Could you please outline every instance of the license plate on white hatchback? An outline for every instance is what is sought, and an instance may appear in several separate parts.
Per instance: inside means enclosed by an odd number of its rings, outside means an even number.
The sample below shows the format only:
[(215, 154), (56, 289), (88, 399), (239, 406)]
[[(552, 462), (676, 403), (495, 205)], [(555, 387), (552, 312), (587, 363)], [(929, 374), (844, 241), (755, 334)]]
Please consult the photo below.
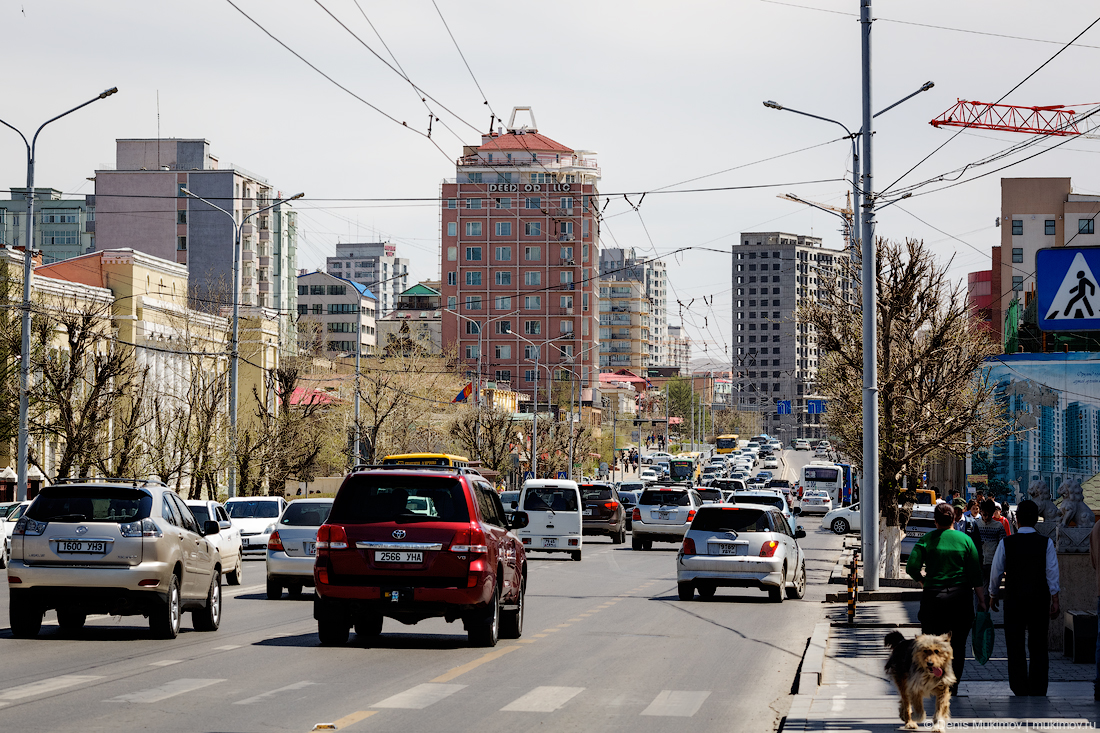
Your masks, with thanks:
[(671, 513), (666, 511), (659, 511), (658, 514), (658, 519), (667, 520), (671, 518)]
[(394, 563), (423, 563), (423, 552), (395, 551), (375, 551), (375, 562)]
[(107, 542), (103, 541), (73, 540), (56, 540), (56, 552), (59, 554), (106, 554), (107, 550)]
[(316, 555), (316, 541), (308, 541), (304, 543), (304, 550), (306, 555)]
[(712, 550), (711, 554), (726, 555), (743, 555), (747, 554), (747, 545), (741, 545), (730, 543), (711, 543)]

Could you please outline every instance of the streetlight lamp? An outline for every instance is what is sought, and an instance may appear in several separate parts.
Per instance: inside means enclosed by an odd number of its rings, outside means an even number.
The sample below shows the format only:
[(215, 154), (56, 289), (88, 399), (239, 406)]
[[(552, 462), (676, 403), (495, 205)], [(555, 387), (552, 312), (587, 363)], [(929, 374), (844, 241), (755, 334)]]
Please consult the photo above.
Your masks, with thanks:
[(179, 190), (187, 196), (198, 200), (227, 215), (233, 223), (234, 231), (233, 262), (233, 290), (230, 363), (230, 418), (231, 462), (229, 470), (227, 495), (231, 498), (236, 496), (237, 425), (239, 338), (240, 266), (242, 229), (250, 218), (288, 202), (304, 197), (304, 191), (287, 198), (278, 200), (271, 204), (244, 216), (238, 225), (235, 214), (184, 188)]
[(26, 146), (27, 174), (26, 194), (27, 204), (26, 235), (25, 241), (22, 316), (22, 332), (20, 376), (18, 444), (17, 451), (17, 500), (24, 501), (27, 497), (27, 479), (29, 440), (29, 384), (30, 362), (31, 301), (33, 268), (32, 251), (33, 247), (34, 181), (34, 170), (37, 138), (45, 126), (82, 108), (116, 93), (119, 89), (113, 86), (87, 101), (42, 123), (35, 132), (30, 143), (20, 130), (1, 119), (0, 123), (18, 133)]

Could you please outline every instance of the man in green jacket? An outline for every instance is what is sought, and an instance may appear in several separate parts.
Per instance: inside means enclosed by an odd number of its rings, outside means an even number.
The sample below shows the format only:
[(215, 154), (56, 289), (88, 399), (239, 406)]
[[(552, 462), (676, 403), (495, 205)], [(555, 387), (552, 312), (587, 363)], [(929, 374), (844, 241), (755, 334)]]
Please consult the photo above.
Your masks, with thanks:
[(981, 566), (975, 544), (967, 534), (953, 529), (954, 514), (951, 506), (941, 502), (933, 509), (936, 529), (926, 533), (915, 545), (906, 564), (907, 574), (922, 584), (923, 590), (918, 618), (924, 634), (942, 634), (950, 631), (954, 656), (952, 665), (957, 681), (950, 693), (957, 694), (958, 681), (961, 681), (965, 658), (966, 641), (974, 621), (973, 594), (977, 594), (979, 610), (987, 607)]

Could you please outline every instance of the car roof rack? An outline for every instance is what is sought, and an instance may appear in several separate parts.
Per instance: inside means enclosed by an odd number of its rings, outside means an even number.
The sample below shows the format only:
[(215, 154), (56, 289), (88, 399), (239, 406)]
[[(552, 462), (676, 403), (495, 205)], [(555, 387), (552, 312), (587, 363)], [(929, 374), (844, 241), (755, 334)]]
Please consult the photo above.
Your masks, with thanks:
[(446, 466), (427, 464), (357, 464), (352, 467), (350, 473), (356, 473), (361, 471), (384, 470), (423, 470), (482, 476), (475, 467)]
[(83, 483), (96, 484), (121, 484), (135, 486), (133, 487), (150, 485), (167, 486), (164, 482), (158, 479), (123, 478), (121, 477), (68, 477), (54, 480), (53, 485), (66, 484), (79, 484)]

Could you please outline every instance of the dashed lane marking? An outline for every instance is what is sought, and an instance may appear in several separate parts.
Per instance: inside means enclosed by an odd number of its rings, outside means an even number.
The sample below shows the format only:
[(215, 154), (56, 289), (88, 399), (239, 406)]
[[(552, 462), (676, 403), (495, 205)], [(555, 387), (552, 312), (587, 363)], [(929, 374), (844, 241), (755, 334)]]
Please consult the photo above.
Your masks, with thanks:
[(640, 715), (647, 716), (684, 717), (692, 717), (699, 709), (710, 694), (710, 691), (677, 691), (663, 690), (657, 696)]
[(27, 684), (12, 687), (0, 692), (0, 704), (5, 705), (29, 697), (43, 695), (74, 686), (89, 683), (103, 678), (102, 676), (84, 675), (63, 675)]
[(224, 679), (204, 678), (181, 678), (157, 687), (122, 695), (106, 700), (105, 702), (155, 703), (173, 697), (225, 681)]
[(283, 693), (304, 688), (318, 683), (307, 681), (300, 681), (284, 687), (269, 691), (244, 699), (235, 702), (234, 705), (246, 705), (261, 701), (273, 696)]
[(451, 684), (442, 684), (424, 683), (392, 696), (371, 706), (377, 708), (423, 709), (465, 688), (467, 685)]
[(437, 677), (430, 682), (434, 683), (446, 683), (484, 664), (499, 658), (520, 648), (519, 646), (509, 646), (499, 648), (465, 664), (454, 668), (444, 674)]
[(502, 711), (517, 712), (554, 712), (586, 688), (568, 687), (540, 686), (532, 690), (501, 709)]
[(180, 663), (181, 660), (162, 660), (155, 662), (151, 663), (147, 666), (165, 667)]
[(214, 647), (215, 650), (222, 651), (228, 651), (240, 648), (241, 645), (235, 645), (231, 644), (229, 645), (225, 645)]

